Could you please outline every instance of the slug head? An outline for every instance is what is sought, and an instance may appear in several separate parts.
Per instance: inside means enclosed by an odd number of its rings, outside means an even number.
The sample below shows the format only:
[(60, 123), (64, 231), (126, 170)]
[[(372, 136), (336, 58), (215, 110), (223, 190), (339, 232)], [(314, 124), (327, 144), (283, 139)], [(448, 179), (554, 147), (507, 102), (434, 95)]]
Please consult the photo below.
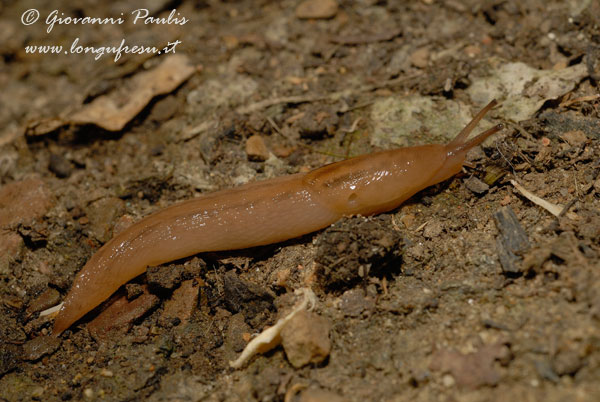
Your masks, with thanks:
[(489, 137), (494, 134), (503, 129), (503, 125), (499, 124), (488, 130), (467, 141), (469, 135), (475, 127), (492, 108), (497, 105), (497, 101), (494, 99), (481, 110), (459, 133), (452, 141), (445, 146), (445, 160), (443, 165), (429, 181), (428, 185), (432, 185), (443, 181), (458, 173), (462, 168), (467, 152), (474, 147), (480, 144)]
[(454, 144), (454, 141), (445, 146), (445, 151), (446, 157), (443, 165), (433, 177), (428, 184), (428, 186), (441, 182), (451, 177), (460, 172), (464, 163), (467, 152), (474, 147), (482, 143), (485, 139), (503, 129), (503, 124), (498, 124), (492, 128), (478, 135), (472, 139), (464, 143), (458, 144)]

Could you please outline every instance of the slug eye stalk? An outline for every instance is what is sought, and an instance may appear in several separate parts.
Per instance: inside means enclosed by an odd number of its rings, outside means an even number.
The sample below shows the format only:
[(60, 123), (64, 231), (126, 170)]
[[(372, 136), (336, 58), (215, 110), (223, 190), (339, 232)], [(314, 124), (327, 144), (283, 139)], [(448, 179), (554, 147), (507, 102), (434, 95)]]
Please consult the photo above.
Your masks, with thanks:
[[(494, 99), (488, 104), (467, 124), (451, 142), (446, 145), (450, 148), (456, 147), (464, 143), (470, 134), (476, 126), (490, 110), (499, 103)], [(496, 132), (503, 128), (499, 128)], [(478, 138), (481, 134), (480, 135), (474, 138)], [(492, 133), (487, 136), (494, 134)], [(482, 141), (485, 140), (486, 136)], [(473, 146), (478, 145), (474, 144)]]
[(480, 144), (492, 135), (500, 131), (504, 128), (503, 124), (499, 124), (479, 134), (475, 137), (463, 144), (458, 145), (456, 148), (448, 152), (457, 153), (468, 150)]

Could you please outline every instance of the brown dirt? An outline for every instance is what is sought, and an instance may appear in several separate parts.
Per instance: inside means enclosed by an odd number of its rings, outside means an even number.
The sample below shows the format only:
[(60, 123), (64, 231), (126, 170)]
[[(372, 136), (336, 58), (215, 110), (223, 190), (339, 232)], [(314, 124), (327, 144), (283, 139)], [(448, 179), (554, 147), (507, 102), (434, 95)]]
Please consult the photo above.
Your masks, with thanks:
[[(578, 400), (600, 400), (600, 112), (598, 98), (599, 7), (596, 1), (340, 1), (332, 19), (300, 19), (294, 14), (299, 1), (153, 1), (151, 14), (165, 16), (174, 8), (191, 22), (184, 25), (56, 25), (49, 35), (44, 24), (21, 25), (21, 14), (35, 2), (3, 2), (0, 6), (0, 185), (0, 216), (4, 216), (0, 240), (0, 400), (337, 400)], [(153, 211), (205, 192), (310, 169), (343, 158), (377, 150), (369, 139), (376, 125), (369, 110), (376, 100), (414, 95), (461, 102), (478, 111), (465, 91), (491, 60), (518, 61), (546, 71), (586, 62), (589, 74), (562, 97), (549, 101), (528, 120), (512, 123), (488, 145), (469, 154), (471, 166), (448, 181), (422, 191), (395, 211), (372, 218), (346, 218), (329, 229), (280, 244), (240, 251), (203, 254), (157, 268), (131, 282), (110, 300), (116, 305), (136, 305), (121, 322), (104, 305), (64, 333), (59, 344), (46, 338), (52, 321), (37, 314), (64, 296), (81, 266), (112, 234)], [(116, 64), (108, 54), (94, 62), (93, 55), (27, 55), (25, 45), (60, 43), (68, 47), (76, 36), (87, 45), (110, 45), (124, 38), (130, 43), (162, 44), (179, 38), (178, 54), (186, 55), (197, 71), (174, 92), (156, 97), (120, 132), (109, 132), (92, 125), (59, 125), (24, 132), (34, 121), (50, 125), (69, 111), (124, 85), (128, 78), (159, 63), (160, 57), (125, 55)], [(296, 369), (288, 362), (281, 347), (252, 359), (243, 370), (231, 370), (228, 364), (243, 349), (250, 336), (276, 321), (293, 289), (311, 284), (320, 299), (317, 311), (331, 326), (331, 353), (324, 362)], [(507, 273), (500, 263), (501, 246), (494, 213), (507, 206), (513, 210), (530, 244), (516, 256), (517, 269)], [(61, 1), (39, 10), (43, 18), (56, 8), (67, 16), (110, 16), (136, 9), (127, 2), (100, 3), (88, 0), (73, 7)], [(558, 218), (522, 197), (510, 183), (513, 178), (539, 197), (571, 208)], [(246, 139), (259, 134), (260, 154), (246, 154)], [(436, 142), (425, 129), (414, 142)], [(296, 97), (287, 102), (269, 102), (282, 97)], [(102, 320), (116, 325), (107, 333)]]

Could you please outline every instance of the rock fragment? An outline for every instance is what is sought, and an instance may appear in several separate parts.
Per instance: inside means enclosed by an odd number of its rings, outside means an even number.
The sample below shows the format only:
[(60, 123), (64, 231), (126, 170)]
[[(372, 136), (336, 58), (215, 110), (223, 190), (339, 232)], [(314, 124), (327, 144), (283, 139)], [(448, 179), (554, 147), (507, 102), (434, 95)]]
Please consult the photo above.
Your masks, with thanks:
[(182, 265), (171, 265), (167, 267), (163, 266), (149, 266), (146, 273), (148, 285), (153, 289), (164, 290), (171, 290), (177, 287), (182, 282), (185, 271), (185, 267)]
[(476, 353), (464, 354), (454, 350), (438, 350), (433, 354), (429, 368), (432, 370), (451, 374), (458, 386), (473, 389), (486, 385), (495, 386), (500, 380), (500, 375), (494, 367), (494, 361), (499, 360), (506, 362), (510, 355), (510, 351), (506, 345), (500, 343), (481, 347)]
[(299, 368), (311, 363), (317, 364), (325, 360), (329, 355), (331, 348), (331, 343), (329, 337), (329, 332), (331, 328), (330, 322), (326, 319), (310, 311), (303, 310), (296, 314), (283, 329), (281, 334), (282, 340), (282, 344), (288, 360), (294, 367)]
[(263, 139), (260, 135), (252, 135), (246, 142), (246, 153), (249, 160), (256, 161), (264, 161), (269, 158), (269, 151), (266, 146)]
[(342, 290), (350, 288), (359, 282), (371, 276), (379, 276), (400, 271), (400, 265), (402, 253), (403, 239), (400, 232), (392, 229), (391, 219), (387, 216), (344, 218), (324, 230), (317, 238), (317, 255), (315, 259), (318, 265), (317, 277), (320, 285), (327, 289)]
[(243, 351), (248, 342), (245, 338), (253, 332), (250, 326), (245, 322), (243, 313), (238, 313), (231, 316), (228, 321), (224, 345), (226, 357), (232, 360), (236, 357), (236, 355)]
[(469, 190), (475, 194), (479, 195), (483, 194), (489, 190), (489, 185), (475, 177), (471, 177), (465, 180), (465, 185)]
[(23, 345), (22, 352), (22, 356), (24, 360), (33, 361), (37, 360), (44, 356), (44, 355), (51, 354), (57, 350), (61, 343), (61, 339), (56, 337), (50, 336), (39, 336), (28, 341)]
[(0, 227), (6, 227), (21, 224), (27, 224), (43, 216), (53, 205), (53, 198), (50, 190), (41, 179), (34, 178), (12, 183), (3, 186), (0, 190)]
[(341, 297), (340, 309), (346, 316), (353, 317), (358, 317), (364, 312), (369, 313), (375, 309), (375, 302), (372, 297), (365, 296), (365, 292), (361, 289), (350, 289), (344, 293)]
[(112, 229), (117, 220), (125, 211), (125, 205), (124, 201), (116, 197), (107, 197), (94, 202), (87, 208), (87, 216), (91, 224), (91, 231), (98, 240), (104, 243), (111, 239), (113, 235)]
[(280, 319), (272, 326), (266, 329), (248, 343), (238, 358), (234, 361), (230, 361), (231, 368), (240, 368), (253, 356), (258, 353), (264, 353), (272, 349), (281, 343), (282, 339), (281, 334), (286, 325), (290, 323), (297, 314), (307, 309), (312, 311), (317, 301), (316, 294), (309, 288), (304, 288), (294, 291), (298, 295), (303, 295), (302, 299), (294, 308), (291, 312), (284, 317)]
[(553, 357), (551, 364), (553, 369), (556, 374), (560, 376), (565, 375), (574, 375), (582, 368), (584, 363), (577, 352), (569, 350), (564, 351), (560, 351), (557, 355)]
[(114, 336), (127, 333), (132, 326), (134, 321), (145, 315), (148, 311), (155, 307), (159, 302), (158, 297), (147, 292), (130, 302), (127, 299), (125, 295), (117, 299), (91, 322), (88, 325), (88, 330), (91, 336), (97, 341), (105, 341)]
[(8, 274), (9, 264), (18, 258), (19, 255), (24, 244), (24, 242), (21, 236), (13, 232), (6, 230), (0, 229), (0, 273)]
[(160, 320), (163, 325), (167, 324), (175, 319), (184, 324), (188, 321), (196, 307), (198, 302), (199, 287), (197, 281), (193, 279), (182, 282), (179, 288), (174, 291), (170, 299), (165, 302), (165, 306), (161, 316)]
[(427, 223), (423, 231), (423, 236), (428, 239), (433, 239), (437, 237), (441, 234), (443, 230), (443, 226), (441, 222), (439, 220), (435, 220)]
[(264, 287), (255, 283), (241, 279), (235, 271), (232, 270), (225, 273), (223, 277), (223, 282), (226, 307), (233, 312), (243, 312), (248, 317), (256, 316), (265, 310), (268, 310), (272, 308), (274, 296)]

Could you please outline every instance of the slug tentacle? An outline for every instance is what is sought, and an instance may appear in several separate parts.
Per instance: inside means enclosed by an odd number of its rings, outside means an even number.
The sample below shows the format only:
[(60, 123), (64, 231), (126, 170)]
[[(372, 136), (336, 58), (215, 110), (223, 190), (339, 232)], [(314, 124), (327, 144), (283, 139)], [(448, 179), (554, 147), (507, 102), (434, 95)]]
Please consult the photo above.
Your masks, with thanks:
[(465, 142), (469, 135), (476, 126), (491, 109), (497, 105), (497, 101), (494, 99), (481, 110), (459, 133), (451, 142), (447, 144), (448, 147), (452, 147), (457, 146)]
[(143, 272), (151, 265), (157, 265), (203, 252), (231, 250), (275, 243), (316, 231), (328, 226), (342, 217), (357, 214), (370, 215), (394, 209), (420, 190), (449, 178), (461, 170), (467, 151), (503, 128), (500, 124), (468, 141), (467, 137), (482, 118), (497, 103), (493, 100), (447, 145), (426, 145), (378, 152), (327, 165), (304, 174), (297, 174), (248, 184), (235, 188), (212, 193), (168, 207), (141, 220), (114, 237), (93, 255), (78, 274), (55, 321), (52, 333), (55, 337), (106, 299), (122, 285)]
[(480, 144), (492, 135), (502, 130), (505, 127), (501, 124), (499, 124), (479, 134), (475, 137), (468, 141), (462, 144), (457, 145), (456, 147), (447, 152), (456, 153), (465, 152)]

